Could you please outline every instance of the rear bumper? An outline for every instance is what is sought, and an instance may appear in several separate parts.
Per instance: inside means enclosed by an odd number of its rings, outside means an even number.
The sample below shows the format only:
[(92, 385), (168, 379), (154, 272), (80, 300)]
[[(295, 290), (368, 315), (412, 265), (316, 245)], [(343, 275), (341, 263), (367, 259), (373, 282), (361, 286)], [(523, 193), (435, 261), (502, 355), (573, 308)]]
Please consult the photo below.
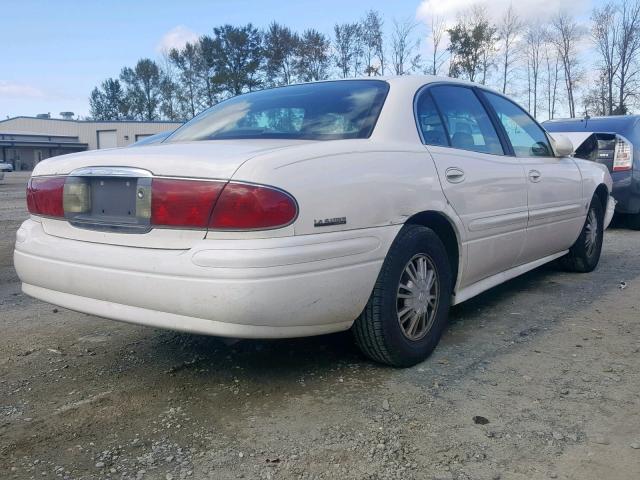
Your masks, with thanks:
[(366, 304), (387, 251), (401, 226), (394, 226), (294, 237), (227, 241), (219, 240), (200, 240), (189, 250), (167, 250), (99, 244), (56, 237), (45, 233), (39, 221), (27, 220), (18, 231), (14, 260), (25, 293), (48, 302), (78, 311), (126, 322), (197, 333), (242, 338), (279, 338), (321, 334), (348, 329)]
[(612, 196), (617, 200), (616, 213), (640, 213), (640, 179), (639, 172), (631, 171), (625, 171), (623, 172), (612, 172), (611, 176), (613, 181)]

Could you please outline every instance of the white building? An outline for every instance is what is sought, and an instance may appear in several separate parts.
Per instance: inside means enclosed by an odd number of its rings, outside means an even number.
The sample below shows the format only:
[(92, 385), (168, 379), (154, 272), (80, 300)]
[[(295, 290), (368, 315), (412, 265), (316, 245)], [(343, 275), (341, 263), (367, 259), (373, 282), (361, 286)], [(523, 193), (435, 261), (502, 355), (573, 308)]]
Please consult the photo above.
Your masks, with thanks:
[(143, 138), (166, 131), (174, 130), (182, 124), (178, 122), (156, 121), (152, 122), (138, 121), (92, 121), (26, 117), (15, 117), (0, 121), (0, 161), (12, 163), (15, 170), (28, 170), (41, 160), (54, 156), (78, 151), (127, 146)]

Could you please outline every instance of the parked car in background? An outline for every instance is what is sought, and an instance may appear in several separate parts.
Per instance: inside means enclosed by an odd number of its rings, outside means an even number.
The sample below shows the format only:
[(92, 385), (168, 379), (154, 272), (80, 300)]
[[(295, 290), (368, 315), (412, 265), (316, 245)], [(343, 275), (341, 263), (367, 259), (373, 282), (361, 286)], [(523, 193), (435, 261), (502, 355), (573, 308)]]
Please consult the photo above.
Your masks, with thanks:
[(12, 164), (10, 163), (4, 162), (0, 162), (0, 172), (12, 172), (14, 169)]
[(633, 115), (561, 120), (552, 120), (542, 123), (548, 131), (562, 133), (571, 138), (574, 145), (576, 157), (591, 160), (605, 165), (611, 174), (613, 181), (612, 195), (617, 201), (616, 212), (624, 215), (629, 226), (636, 230), (640, 230), (640, 116)]
[(31, 217), (18, 229), (14, 261), (25, 294), (75, 310), (139, 324), (234, 338), (277, 338), (315, 335), (352, 329), (358, 345), (371, 359), (395, 366), (410, 366), (426, 358), (436, 346), (447, 323), (449, 305), (462, 302), (498, 284), (557, 258), (571, 271), (590, 272), (599, 262), (604, 230), (612, 217), (611, 178), (604, 165), (570, 157), (574, 146), (563, 136), (550, 137), (522, 108), (503, 95), (472, 83), (435, 77), (407, 76), (384, 79), (359, 79), (302, 84), (249, 93), (218, 103), (177, 130), (159, 145), (86, 152), (47, 159), (37, 165), (28, 186), (27, 202)]

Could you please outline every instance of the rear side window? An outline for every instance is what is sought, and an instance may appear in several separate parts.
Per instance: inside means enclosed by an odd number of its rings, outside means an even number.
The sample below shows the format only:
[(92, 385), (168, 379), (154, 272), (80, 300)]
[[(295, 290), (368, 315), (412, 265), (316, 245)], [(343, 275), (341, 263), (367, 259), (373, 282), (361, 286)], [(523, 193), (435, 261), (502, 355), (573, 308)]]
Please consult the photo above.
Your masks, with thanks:
[(504, 154), (499, 138), (488, 114), (473, 91), (469, 87), (447, 86), (432, 87), (430, 91), (437, 106), (444, 120), (447, 133), (451, 147), (483, 153), (499, 155)]
[(429, 145), (444, 146), (449, 146), (447, 135), (438, 112), (430, 94), (427, 90), (420, 97), (416, 109), (418, 124), (421, 131), (424, 143)]
[(545, 134), (541, 127), (522, 109), (512, 102), (503, 97), (485, 91), (484, 94), (494, 109), (501, 123), (504, 128), (517, 157), (549, 157), (554, 156)]

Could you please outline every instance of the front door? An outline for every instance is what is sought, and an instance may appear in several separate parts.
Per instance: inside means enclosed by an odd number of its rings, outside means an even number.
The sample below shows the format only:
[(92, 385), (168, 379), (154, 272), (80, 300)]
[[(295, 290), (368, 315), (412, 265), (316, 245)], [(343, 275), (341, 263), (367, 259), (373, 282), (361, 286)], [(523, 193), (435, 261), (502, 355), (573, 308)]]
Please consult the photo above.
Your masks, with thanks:
[(545, 132), (524, 110), (506, 98), (490, 92), (482, 92), (493, 108), (509, 139), (515, 155), (522, 164), (527, 176), (527, 188), (529, 215), (526, 243), (519, 263), (527, 263), (565, 250), (571, 246), (577, 238), (586, 218), (587, 205), (582, 203), (582, 178), (579, 170), (573, 159), (568, 157), (560, 158), (555, 157)]
[(463, 248), (467, 249), (467, 263), (462, 269), (461, 287), (467, 286), (485, 278), (515, 266), (524, 243), (527, 220), (527, 191), (523, 166), (516, 158), (505, 155), (503, 143), (498, 136), (490, 118), (473, 89), (465, 86), (439, 85), (423, 90), (417, 104), (417, 114), (423, 140), (433, 158), (445, 196), (463, 223), (465, 227)]

